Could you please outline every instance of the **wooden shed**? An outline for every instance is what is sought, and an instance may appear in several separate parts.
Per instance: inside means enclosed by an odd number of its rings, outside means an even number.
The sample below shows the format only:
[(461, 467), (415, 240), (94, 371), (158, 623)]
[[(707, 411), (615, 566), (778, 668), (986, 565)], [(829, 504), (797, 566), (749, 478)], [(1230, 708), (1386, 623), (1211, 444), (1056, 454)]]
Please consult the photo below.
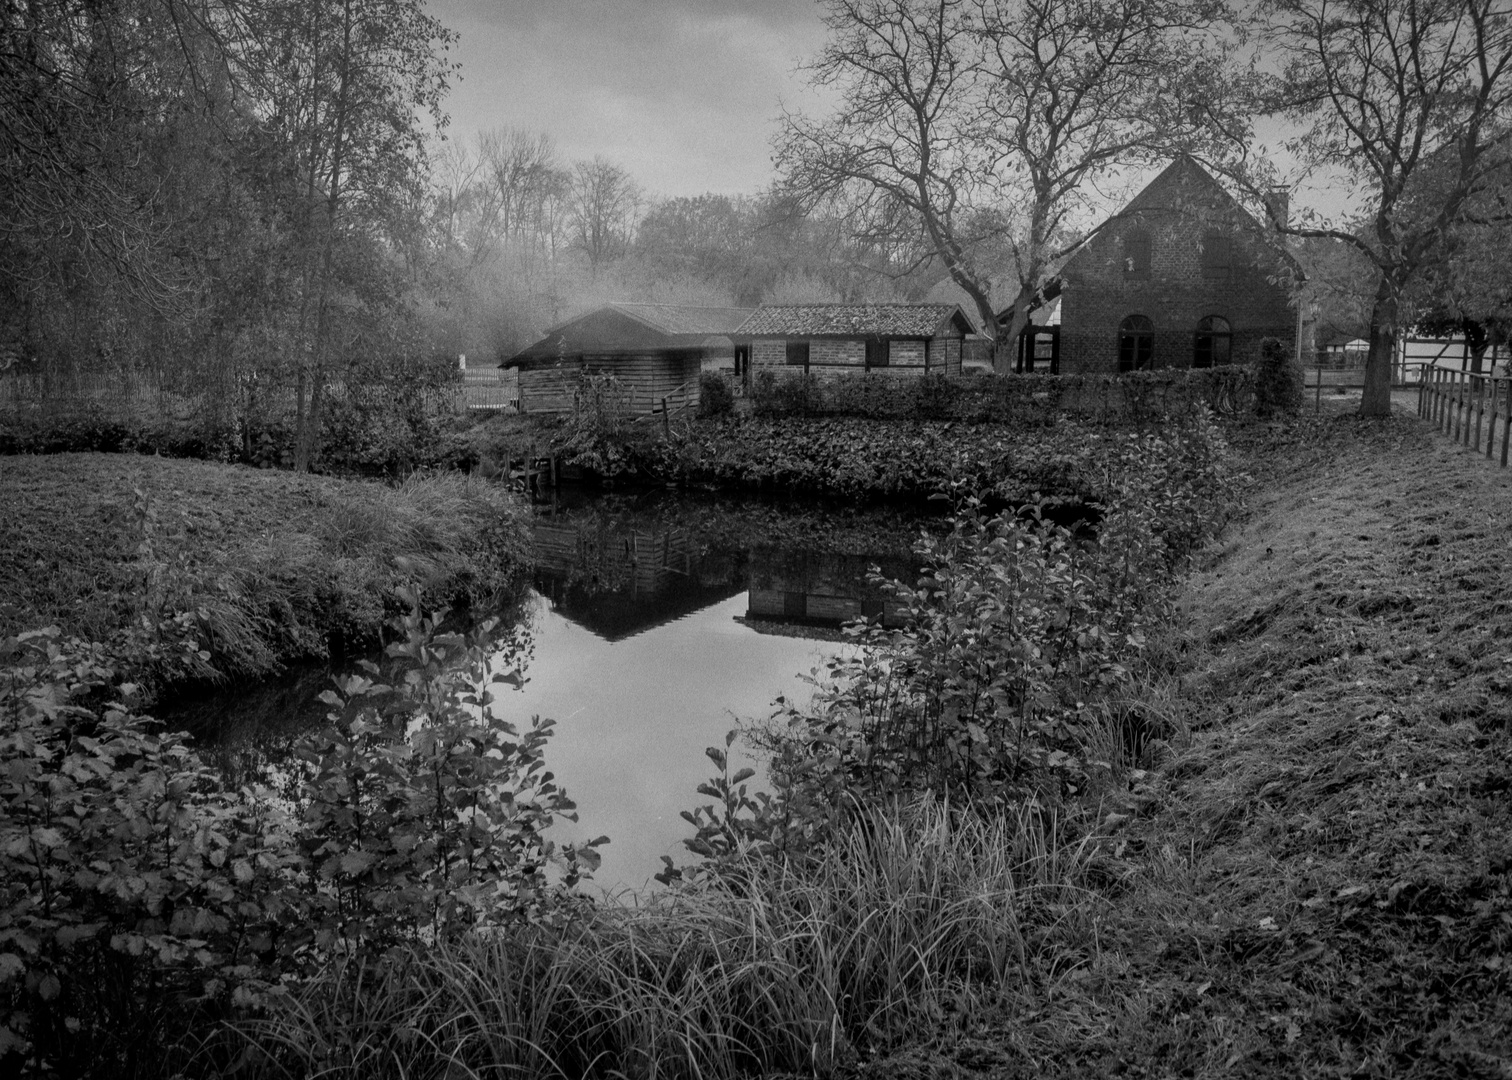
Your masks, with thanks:
[(654, 412), (665, 399), (696, 406), (700, 371), (707, 365), (732, 364), (734, 354), (730, 335), (751, 313), (751, 309), (658, 304), (610, 303), (549, 330), (543, 338), (499, 364), (502, 369), (518, 369), (521, 412), (569, 412), (583, 371), (614, 375), (623, 387), (629, 408), (636, 413)]

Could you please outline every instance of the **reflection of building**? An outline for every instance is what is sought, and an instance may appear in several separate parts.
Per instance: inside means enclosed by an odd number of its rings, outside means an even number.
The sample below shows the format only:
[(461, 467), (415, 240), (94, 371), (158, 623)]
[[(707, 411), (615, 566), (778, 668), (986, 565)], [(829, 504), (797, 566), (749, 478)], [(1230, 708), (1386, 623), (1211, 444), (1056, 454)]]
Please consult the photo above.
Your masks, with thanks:
[(801, 625), (838, 626), (855, 618), (881, 619), (885, 625), (901, 625), (905, 613), (904, 605), (867, 581), (869, 567), (878, 565), (885, 578), (911, 581), (916, 568), (906, 560), (812, 552), (790, 552), (763, 550), (751, 553), (748, 618)]
[(700, 552), (688, 530), (673, 528), (631, 528), (605, 515), (588, 515), (564, 520), (544, 519), (537, 522), (533, 531), (536, 566), (535, 586), (563, 616), (611, 642), (622, 639), (735, 596), (746, 586), (743, 559), (720, 553)]

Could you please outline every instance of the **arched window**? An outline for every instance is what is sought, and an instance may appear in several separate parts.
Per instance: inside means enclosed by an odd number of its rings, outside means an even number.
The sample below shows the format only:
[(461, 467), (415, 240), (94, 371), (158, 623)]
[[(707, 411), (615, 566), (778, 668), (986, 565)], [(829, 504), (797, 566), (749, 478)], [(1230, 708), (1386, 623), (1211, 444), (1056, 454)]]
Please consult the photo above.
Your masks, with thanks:
[(1221, 316), (1207, 316), (1199, 322), (1195, 331), (1192, 364), (1193, 368), (1204, 368), (1230, 364), (1232, 352), (1232, 334), (1229, 322)]
[(1206, 280), (1227, 280), (1231, 277), (1232, 247), (1230, 237), (1217, 232), (1208, 232), (1202, 237), (1201, 254), (1201, 277)]
[(1151, 368), (1153, 354), (1153, 324), (1148, 317), (1141, 315), (1130, 315), (1121, 322), (1118, 333), (1119, 373)]
[(1149, 233), (1140, 228), (1123, 235), (1123, 276), (1127, 279), (1148, 279), (1150, 276), (1152, 245)]

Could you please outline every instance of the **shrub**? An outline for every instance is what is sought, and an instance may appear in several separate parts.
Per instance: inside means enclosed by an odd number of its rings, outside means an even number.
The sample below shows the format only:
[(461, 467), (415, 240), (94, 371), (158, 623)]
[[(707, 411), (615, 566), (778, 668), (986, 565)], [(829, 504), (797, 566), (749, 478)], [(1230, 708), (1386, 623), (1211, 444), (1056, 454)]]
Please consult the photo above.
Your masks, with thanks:
[(1293, 354), (1281, 340), (1270, 336), (1261, 341), (1261, 355), (1256, 367), (1254, 394), (1255, 414), (1264, 419), (1293, 416), (1300, 412), (1304, 397), (1304, 375)]
[(551, 926), (573, 907), (566, 893), (597, 861), (596, 842), (559, 848), (544, 834), (556, 815), (572, 817), (572, 804), (543, 768), (542, 752), (552, 724), (537, 719), (521, 731), (488, 715), (491, 682), (520, 680), (518, 672), (494, 671), (488, 623), (468, 638), (439, 633), (436, 619), (413, 612), (397, 626), (403, 636), (388, 652), (410, 664), (392, 687), (363, 676), (347, 677), (326, 699), (333, 709), (326, 729), (297, 739), (277, 793), (256, 785), (234, 790), (184, 740), (131, 709), (134, 687), (118, 684), (115, 659), (99, 646), (64, 639), (54, 630), (25, 634), (0, 644), (0, 1064), (68, 1075), (169, 1075), (228, 1008), (274, 995), (281, 978), (308, 975), (342, 959), (368, 963), (403, 943), (440, 943), (470, 928), (526, 921)]
[(699, 381), (699, 415), (706, 417), (725, 415), (733, 411), (734, 405), (734, 393), (730, 384), (730, 377), (720, 371), (702, 372)]

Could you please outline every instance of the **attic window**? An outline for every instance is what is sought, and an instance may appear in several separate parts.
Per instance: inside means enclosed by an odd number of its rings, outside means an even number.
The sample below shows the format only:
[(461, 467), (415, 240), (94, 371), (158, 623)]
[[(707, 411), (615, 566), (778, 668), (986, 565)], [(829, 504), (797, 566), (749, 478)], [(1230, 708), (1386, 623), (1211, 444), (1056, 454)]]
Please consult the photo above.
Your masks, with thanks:
[(807, 374), (810, 358), (810, 347), (808, 341), (787, 341), (786, 346), (786, 365), (802, 367)]
[(1150, 278), (1152, 247), (1150, 235), (1141, 229), (1126, 234), (1123, 238), (1123, 276), (1127, 279), (1146, 279)]
[(1201, 244), (1201, 277), (1207, 280), (1227, 280), (1231, 274), (1231, 239), (1221, 233), (1211, 232), (1203, 236)]

